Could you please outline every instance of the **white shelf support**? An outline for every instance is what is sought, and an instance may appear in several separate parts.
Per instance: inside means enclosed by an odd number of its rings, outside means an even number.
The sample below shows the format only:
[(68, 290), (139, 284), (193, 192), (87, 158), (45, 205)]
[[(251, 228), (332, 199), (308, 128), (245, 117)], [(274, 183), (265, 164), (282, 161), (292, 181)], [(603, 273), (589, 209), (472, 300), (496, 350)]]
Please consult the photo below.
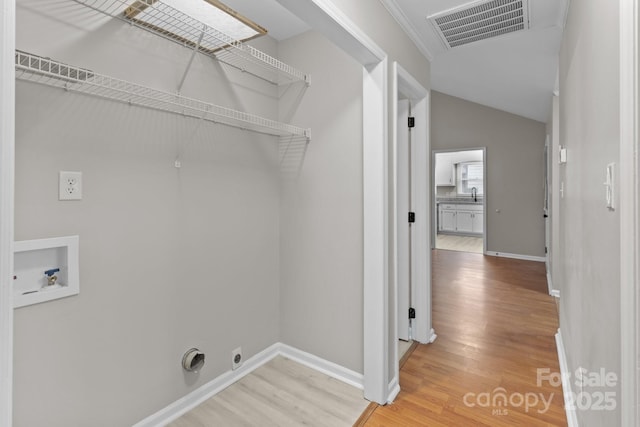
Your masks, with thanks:
[[(302, 72), (255, 48), (195, 19), (188, 15), (158, 0), (138, 0), (132, 4), (131, 0), (74, 0), (78, 3), (109, 16), (123, 21), (184, 46), (193, 47), (199, 52), (237, 69), (246, 72), (273, 84), (287, 84), (300, 81), (309, 84), (309, 77)], [(163, 28), (159, 28), (136, 19), (135, 16), (142, 11), (153, 16), (154, 21), (163, 22)], [(196, 42), (203, 29), (205, 29), (200, 42)]]
[(203, 25), (203, 28), (199, 38), (195, 46), (194, 47), (186, 68), (179, 84), (177, 92), (180, 93), (192, 64), (199, 47), (200, 47), (202, 40), (206, 30), (206, 26)]
[(20, 51), (16, 51), (15, 62), (17, 79), (63, 88), (69, 91), (77, 92), (149, 108), (173, 113), (274, 136), (291, 136), (309, 139), (310, 130), (240, 111), (125, 81), (96, 73), (90, 70), (73, 66)]

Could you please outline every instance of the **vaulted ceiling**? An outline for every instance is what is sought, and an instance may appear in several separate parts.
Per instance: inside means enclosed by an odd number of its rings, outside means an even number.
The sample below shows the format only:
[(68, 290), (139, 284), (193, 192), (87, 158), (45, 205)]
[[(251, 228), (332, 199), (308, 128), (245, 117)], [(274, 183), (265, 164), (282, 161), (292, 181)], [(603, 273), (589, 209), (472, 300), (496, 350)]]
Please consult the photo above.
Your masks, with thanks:
[[(558, 55), (560, 48), (568, 4), (568, 0), (483, 0), (479, 1), (457, 0), (380, 0), (431, 63), (431, 83), (434, 90), (546, 123), (550, 116), (551, 98), (557, 83)], [(473, 14), (485, 20), (494, 19), (501, 7), (514, 3), (522, 3), (524, 29), (481, 40), (451, 48), (435, 27), (433, 18), (444, 14), (480, 6), (465, 15), (456, 15), (451, 19), (466, 19)], [(225, 0), (226, 4), (268, 29), (271, 36), (281, 40), (307, 30), (308, 26), (293, 15), (275, 0)], [(494, 6), (493, 17), (483, 11), (490, 6)]]

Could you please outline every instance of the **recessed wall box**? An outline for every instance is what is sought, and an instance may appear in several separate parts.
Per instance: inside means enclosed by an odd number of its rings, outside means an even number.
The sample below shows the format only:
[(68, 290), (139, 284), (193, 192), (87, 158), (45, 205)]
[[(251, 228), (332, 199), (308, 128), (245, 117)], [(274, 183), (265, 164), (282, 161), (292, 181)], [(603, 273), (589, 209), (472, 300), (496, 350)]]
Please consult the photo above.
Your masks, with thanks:
[(14, 252), (13, 299), (15, 308), (26, 306), (79, 294), (79, 236), (74, 236), (43, 239), (19, 241), (14, 242)]

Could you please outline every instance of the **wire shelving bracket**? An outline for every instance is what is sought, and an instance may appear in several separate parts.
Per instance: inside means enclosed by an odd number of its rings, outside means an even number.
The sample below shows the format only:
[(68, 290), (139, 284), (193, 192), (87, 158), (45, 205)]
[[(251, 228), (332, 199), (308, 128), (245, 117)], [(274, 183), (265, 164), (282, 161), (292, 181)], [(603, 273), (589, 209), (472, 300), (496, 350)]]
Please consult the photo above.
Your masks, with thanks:
[[(215, 58), (221, 62), (274, 84), (286, 84), (301, 81), (309, 86), (310, 80), (308, 75), (255, 48), (195, 19), (159, 0), (98, 0), (73, 0), (78, 3), (112, 17), (116, 18), (187, 47), (193, 48), (201, 53)], [(137, 19), (134, 17), (143, 11), (151, 16), (154, 22), (162, 22), (162, 28)]]
[(310, 138), (310, 130), (221, 106), (155, 89), (96, 73), (90, 70), (74, 66), (20, 51), (15, 52), (16, 79), (30, 81), (103, 98), (196, 118), (266, 134), (290, 138), (302, 138), (308, 142)]

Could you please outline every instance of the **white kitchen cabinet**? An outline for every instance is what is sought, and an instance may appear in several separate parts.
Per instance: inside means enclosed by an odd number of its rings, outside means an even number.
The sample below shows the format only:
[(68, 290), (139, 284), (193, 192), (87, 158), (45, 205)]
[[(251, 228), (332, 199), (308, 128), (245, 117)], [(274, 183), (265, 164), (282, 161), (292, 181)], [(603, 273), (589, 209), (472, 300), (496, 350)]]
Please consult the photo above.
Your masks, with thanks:
[(467, 211), (458, 210), (456, 213), (456, 231), (462, 233), (473, 233), (473, 212)]
[(456, 231), (456, 210), (441, 210), (441, 231)]
[(444, 153), (436, 155), (435, 172), (435, 178), (436, 186), (456, 186), (455, 167), (452, 156), (448, 153)]
[(464, 234), (483, 234), (484, 219), (483, 206), (470, 204), (443, 204), (439, 204), (439, 210), (438, 231), (459, 233)]
[(475, 233), (483, 233), (484, 227), (484, 213), (480, 212), (478, 212), (473, 214), (472, 223), (472, 232)]

